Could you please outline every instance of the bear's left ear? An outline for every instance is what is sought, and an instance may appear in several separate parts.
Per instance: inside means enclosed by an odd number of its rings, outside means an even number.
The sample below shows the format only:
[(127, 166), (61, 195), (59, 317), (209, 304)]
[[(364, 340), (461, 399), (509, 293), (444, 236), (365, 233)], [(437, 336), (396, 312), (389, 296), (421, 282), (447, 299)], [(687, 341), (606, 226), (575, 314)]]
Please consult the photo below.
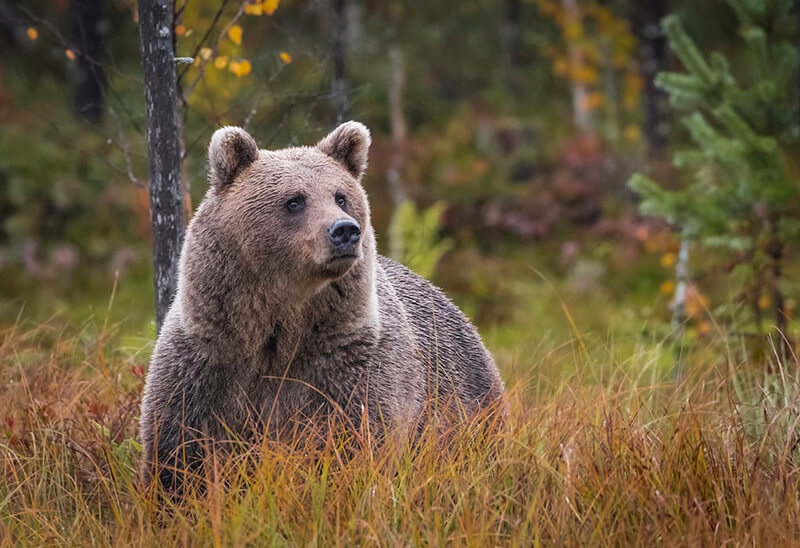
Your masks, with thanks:
[(341, 164), (357, 179), (361, 177), (367, 166), (368, 149), (371, 143), (370, 133), (366, 126), (358, 122), (349, 121), (340, 125), (317, 144), (317, 148)]
[(219, 190), (232, 183), (237, 174), (254, 162), (258, 155), (258, 147), (254, 139), (245, 130), (238, 127), (227, 126), (219, 129), (213, 135), (209, 146), (208, 155), (210, 168), (209, 179), (211, 184)]

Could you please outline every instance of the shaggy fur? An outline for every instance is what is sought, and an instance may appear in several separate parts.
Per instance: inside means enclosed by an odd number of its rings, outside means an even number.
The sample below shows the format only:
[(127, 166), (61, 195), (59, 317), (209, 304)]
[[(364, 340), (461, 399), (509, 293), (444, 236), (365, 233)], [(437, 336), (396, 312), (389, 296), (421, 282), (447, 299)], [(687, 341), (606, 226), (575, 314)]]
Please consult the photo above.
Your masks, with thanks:
[[(222, 128), (214, 134), (209, 149), (210, 187), (189, 226), (182, 252), (177, 295), (163, 325), (148, 371), (141, 412), (140, 436), (144, 453), (142, 475), (148, 484), (156, 474), (167, 488), (177, 488), (176, 472), (197, 461), (203, 450), (201, 440), (221, 441), (254, 432), (277, 432), (297, 418), (342, 412), (356, 426), (365, 415), (375, 427), (412, 426), (424, 418), (428, 401), (455, 402), (462, 415), (499, 400), (504, 387), (492, 358), (468, 320), (435, 286), (400, 265), (377, 254), (367, 197), (359, 181), (366, 167), (370, 137), (367, 128), (355, 121), (342, 124), (316, 146), (272, 151), (258, 150), (254, 140), (242, 128)], [(334, 220), (355, 220), (363, 231), (353, 257), (335, 257), (327, 232)], [(289, 204), (299, 199), (305, 203), (302, 211), (291, 211)]]

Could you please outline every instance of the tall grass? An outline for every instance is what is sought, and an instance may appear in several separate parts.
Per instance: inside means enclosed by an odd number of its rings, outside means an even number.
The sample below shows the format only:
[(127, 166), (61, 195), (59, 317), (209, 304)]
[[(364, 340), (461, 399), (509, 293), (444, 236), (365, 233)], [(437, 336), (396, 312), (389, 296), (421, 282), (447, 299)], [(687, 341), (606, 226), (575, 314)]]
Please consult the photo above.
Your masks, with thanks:
[(657, 345), (635, 344), (629, 355), (620, 357), (611, 340), (577, 337), (522, 356), (499, 352), (503, 370), (515, 380), (509, 392), (509, 419), (501, 431), (485, 428), (480, 417), (463, 428), (441, 435), (431, 429), (415, 447), (394, 438), (382, 444), (365, 441), (345, 449), (333, 435), (323, 445), (302, 434), (287, 442), (264, 442), (239, 455), (209, 461), (201, 492), (189, 492), (182, 502), (156, 502), (140, 491), (135, 473), (140, 456), (135, 434), (144, 355), (123, 347), (113, 328), (95, 329), (89, 324), (66, 335), (55, 320), (29, 328), (9, 327), (0, 339), (0, 543), (18, 546), (77, 545), (325, 546), (514, 545), (793, 545), (800, 536), (800, 443), (796, 360), (775, 364), (772, 374), (730, 349), (721, 353), (715, 347), (689, 355), (689, 376), (676, 388), (663, 373), (663, 354)]

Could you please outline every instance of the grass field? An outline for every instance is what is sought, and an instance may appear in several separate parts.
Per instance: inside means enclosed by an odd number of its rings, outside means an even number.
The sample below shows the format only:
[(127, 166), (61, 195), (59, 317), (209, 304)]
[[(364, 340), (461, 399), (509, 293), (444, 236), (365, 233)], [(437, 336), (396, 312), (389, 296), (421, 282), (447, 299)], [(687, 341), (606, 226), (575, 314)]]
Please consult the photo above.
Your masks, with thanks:
[(415, 449), (397, 441), (377, 445), (366, 435), (355, 440), (355, 455), (331, 440), (322, 448), (300, 436), (292, 443), (265, 443), (236, 458), (218, 462), (206, 473), (204, 495), (189, 495), (183, 504), (157, 505), (137, 488), (138, 445), (135, 441), (139, 398), (151, 341), (123, 335), (120, 325), (97, 319), (76, 328), (58, 318), (30, 325), (20, 320), (0, 333), (0, 429), (0, 543), (5, 546), (90, 545), (326, 546), (509, 545), (675, 545), (793, 545), (800, 536), (800, 418), (796, 359), (748, 358), (738, 344), (720, 344), (723, 334), (698, 342), (685, 354), (686, 376), (677, 386), (670, 376), (673, 348), (647, 336), (643, 328), (614, 331), (615, 318), (607, 317), (608, 332), (587, 333), (566, 308), (530, 321), (528, 342), (496, 330), (484, 330), (508, 382), (510, 415), (506, 427), (496, 433), (477, 422), (447, 435), (430, 431)]

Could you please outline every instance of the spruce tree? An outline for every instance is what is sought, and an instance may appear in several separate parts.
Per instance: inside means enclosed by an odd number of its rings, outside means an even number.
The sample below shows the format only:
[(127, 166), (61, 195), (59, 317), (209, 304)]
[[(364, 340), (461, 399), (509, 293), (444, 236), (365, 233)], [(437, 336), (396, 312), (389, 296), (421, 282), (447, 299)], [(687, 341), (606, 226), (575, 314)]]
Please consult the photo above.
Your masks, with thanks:
[(766, 287), (770, 293), (775, 325), (785, 335), (787, 318), (784, 308), (785, 282), (782, 276), (782, 262), (789, 244), (800, 232), (800, 209), (798, 205), (798, 181), (791, 175), (787, 162), (800, 133), (797, 122), (797, 52), (795, 20), (791, 13), (793, 0), (728, 0), (739, 22), (747, 62), (738, 63), (735, 77), (727, 57), (715, 51), (706, 57), (686, 31), (677, 15), (664, 18), (663, 27), (671, 48), (683, 64), (686, 73), (661, 72), (655, 83), (668, 93), (671, 107), (684, 114), (682, 120), (691, 140), (690, 148), (675, 153), (673, 160), (675, 166), (691, 175), (688, 184), (677, 190), (669, 190), (640, 174), (633, 175), (629, 186), (642, 197), (641, 210), (644, 214), (660, 217), (671, 223), (681, 236), (707, 249), (711, 247), (721, 250), (726, 264), (735, 263), (733, 279), (760, 329), (759, 295)]

